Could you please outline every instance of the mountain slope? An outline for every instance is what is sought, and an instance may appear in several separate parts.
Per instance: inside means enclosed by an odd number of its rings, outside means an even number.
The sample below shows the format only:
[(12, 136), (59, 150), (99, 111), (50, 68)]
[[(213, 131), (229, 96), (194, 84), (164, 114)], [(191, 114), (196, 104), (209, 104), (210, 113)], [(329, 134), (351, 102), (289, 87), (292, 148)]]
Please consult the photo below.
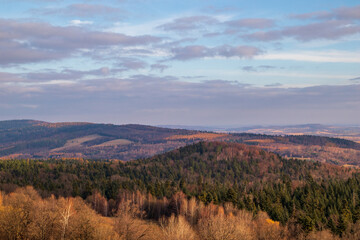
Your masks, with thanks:
[(275, 152), (286, 158), (296, 158), (306, 160), (313, 160), (330, 163), (338, 165), (343, 165), (355, 167), (360, 165), (360, 144), (349, 140), (339, 138), (305, 135), (300, 135), (296, 136), (292, 135), (280, 136), (257, 134), (242, 133), (238, 134), (232, 134), (236, 142), (259, 146), (265, 150)]
[(72, 158), (77, 157), (96, 159), (115, 159), (128, 160), (143, 157), (151, 156), (178, 147), (202, 138), (200, 136), (195, 139), (173, 139), (169, 141), (170, 137), (178, 135), (189, 135), (199, 133), (198, 131), (193, 131), (161, 128), (134, 124), (124, 125), (101, 124), (85, 123), (52, 123), (30, 120), (16, 120), (14, 121), (0, 121), (0, 157), (5, 158), (40, 158), (42, 159), (56, 157)]
[(19, 186), (33, 185), (44, 196), (48, 196), (52, 193), (59, 196), (80, 196), (86, 199), (97, 192), (105, 196), (109, 201), (109, 206), (115, 209), (121, 199), (121, 194), (133, 193), (137, 191), (150, 194), (160, 199), (164, 197), (175, 199), (176, 193), (182, 191), (187, 198), (194, 197), (205, 203), (223, 204), (230, 201), (235, 207), (248, 210), (255, 214), (259, 211), (266, 211), (272, 219), (285, 224), (292, 220), (297, 222), (307, 231), (328, 228), (340, 235), (345, 229), (342, 224), (343, 220), (356, 222), (360, 217), (359, 193), (360, 189), (360, 175), (358, 170), (316, 162), (285, 159), (273, 153), (267, 152), (257, 147), (234, 143), (214, 142), (200, 142), (149, 158), (126, 162), (116, 161), (53, 160), (43, 161), (35, 161), (18, 160), (0, 161), (0, 189), (9, 192)]
[(274, 152), (286, 158), (297, 158), (305, 160), (312, 160), (350, 166), (360, 166), (360, 144), (349, 140), (329, 137), (301, 135), (297, 136), (280, 136), (244, 133), (218, 133), (179, 129), (172, 129), (132, 124), (125, 125), (97, 124), (82, 122), (73, 122), (53, 123), (31, 120), (15, 120), (13, 121), (0, 121), (0, 159), (15, 159), (28, 158), (35, 159), (60, 158), (109, 159), (130, 160), (152, 156), (161, 153), (189, 144), (201, 141), (216, 141), (235, 142), (258, 146), (268, 151)]
[[(213, 185), (222, 188), (230, 187), (234, 184), (238, 185), (247, 184), (253, 185), (262, 182), (281, 182), (286, 178), (295, 184), (305, 180), (310, 175), (317, 181), (332, 179), (347, 179), (358, 170), (333, 165), (310, 161), (292, 160), (285, 159), (276, 154), (265, 151), (260, 148), (243, 144), (219, 142), (200, 142), (148, 158), (125, 162), (115, 161), (51, 160), (42, 161), (10, 160), (0, 162), (0, 183), (13, 183), (20, 186), (29, 184), (35, 187), (58, 194), (58, 191), (64, 191), (64, 182), (66, 182), (67, 193), (62, 192), (63, 195), (70, 195), (76, 192), (85, 197), (88, 192), (92, 192), (87, 187), (97, 188), (109, 193), (113, 184), (127, 188), (155, 191), (152, 187), (154, 183), (177, 182), (183, 181), (187, 183), (188, 191), (195, 193), (200, 189), (199, 184), (204, 187)], [(159, 196), (170, 195), (174, 189), (169, 185), (153, 195)]]
[(277, 126), (258, 126), (239, 128), (226, 129), (227, 131), (232, 132), (236, 132), (240, 133), (241, 132), (262, 134), (271, 135), (312, 135), (332, 137), (347, 139), (353, 141), (360, 142), (360, 126), (336, 126), (316, 124), (305, 124), (303, 125)]

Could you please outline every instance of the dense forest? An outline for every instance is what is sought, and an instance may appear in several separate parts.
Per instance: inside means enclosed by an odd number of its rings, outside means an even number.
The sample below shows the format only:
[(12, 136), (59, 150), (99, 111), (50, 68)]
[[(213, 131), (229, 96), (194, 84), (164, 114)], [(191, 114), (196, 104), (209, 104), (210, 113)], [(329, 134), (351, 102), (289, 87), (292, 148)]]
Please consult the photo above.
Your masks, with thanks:
[[(141, 239), (150, 240), (200, 240), (204, 239), (217, 240), (276, 240), (295, 239), (324, 240), (339, 238), (328, 230), (307, 232), (298, 227), (297, 222), (291, 222), (285, 226), (276, 221), (271, 220), (267, 214), (261, 211), (254, 214), (249, 211), (236, 208), (233, 204), (227, 203), (223, 205), (205, 204), (193, 197), (189, 199), (182, 193), (177, 193), (170, 199), (165, 198), (159, 199), (155, 198), (149, 194), (145, 195), (139, 192), (122, 191), (117, 198), (117, 210), (112, 217), (104, 216), (108, 208), (108, 203), (106, 199), (96, 192), (84, 200), (80, 197), (58, 198), (51, 196), (43, 199), (31, 186), (24, 188), (18, 188), (10, 194), (0, 194), (0, 239), (82, 239), (135, 240)], [(348, 232), (343, 233), (342, 239), (358, 239), (360, 227), (355, 223)]]
[(287, 158), (294, 158), (319, 161), (338, 165), (357, 166), (359, 165), (360, 153), (360, 143), (340, 138), (306, 135), (287, 135), (283, 136), (275, 135), (251, 134), (247, 133), (240, 133), (238, 134), (232, 134), (233, 139), (229, 139), (229, 141), (244, 143), (248, 145), (255, 145), (267, 151), (275, 152), (280, 155)]
[[(272, 140), (277, 143), (281, 143), (285, 144), (290, 143), (300, 145), (311, 146), (315, 145), (320, 146), (330, 146), (342, 148), (348, 148), (356, 150), (360, 150), (360, 143), (359, 143), (345, 139), (330, 137), (319, 136), (309, 135), (288, 135), (284, 136), (276, 135), (254, 134), (248, 133), (236, 133), (232, 135), (237, 137), (236, 141), (241, 143), (253, 139), (268, 139)], [(256, 143), (254, 141), (254, 146)], [(246, 143), (249, 144), (249, 142)]]
[[(328, 231), (337, 236), (343, 237), (355, 234), (360, 216), (360, 173), (353, 169), (315, 162), (286, 159), (258, 148), (236, 143), (202, 142), (149, 158), (129, 162), (111, 161), (69, 160), (65, 161), (50, 159), (46, 161), (36, 160), (9, 160), (0, 162), (0, 187), (6, 193), (14, 192), (19, 187), (31, 185), (45, 198), (49, 198), (53, 193), (55, 197), (80, 197), (91, 203), (96, 211), (104, 216), (115, 216), (119, 211), (119, 205), (125, 193), (140, 193), (145, 200), (152, 196), (160, 207), (150, 209), (141, 204), (139, 208), (144, 214), (142, 218), (160, 221), (162, 217), (179, 216), (181, 207), (171, 206), (165, 203), (174, 201), (179, 202), (194, 199), (205, 206), (224, 206), (230, 203), (236, 211), (245, 211), (255, 218), (260, 214), (266, 213), (272, 221), (278, 222), (280, 227), (306, 236), (316, 232)], [(102, 202), (101, 207), (93, 202)], [(98, 200), (93, 200), (95, 195)]]

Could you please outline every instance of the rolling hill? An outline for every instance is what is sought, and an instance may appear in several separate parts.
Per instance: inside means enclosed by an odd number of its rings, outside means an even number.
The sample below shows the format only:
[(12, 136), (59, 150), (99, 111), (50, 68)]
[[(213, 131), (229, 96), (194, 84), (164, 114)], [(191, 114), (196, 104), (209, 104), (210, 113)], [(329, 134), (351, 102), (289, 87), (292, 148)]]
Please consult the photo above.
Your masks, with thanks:
[(317, 124), (304, 124), (302, 125), (275, 126), (258, 126), (238, 128), (227, 128), (226, 131), (231, 132), (244, 133), (242, 132), (250, 133), (272, 135), (311, 135), (320, 136), (342, 138), (360, 143), (360, 126), (337, 126)]
[[(283, 225), (297, 224), (307, 233), (316, 230), (330, 229), (334, 233), (340, 235), (349, 229), (351, 225), (360, 219), (359, 190), (360, 175), (358, 170), (317, 162), (286, 159), (257, 147), (236, 143), (212, 142), (200, 142), (148, 158), (125, 162), (120, 161), (48, 160), (12, 160), (0, 162), (0, 189), (8, 193), (13, 191), (19, 186), (33, 186), (44, 198), (54, 194), (58, 196), (79, 196), (90, 201), (102, 201), (107, 208), (106, 214), (115, 214), (124, 196), (145, 196), (149, 199), (158, 199), (143, 209), (149, 219), (158, 219), (162, 215), (169, 216), (184, 204), (184, 199), (194, 198), (206, 205), (217, 204), (229, 207), (228, 202), (233, 207), (249, 211), (255, 216), (260, 211), (266, 212), (272, 220), (278, 221)], [(132, 200), (136, 203), (142, 200)]]
[(220, 133), (180, 129), (174, 129), (132, 124), (124, 125), (102, 124), (79, 122), (50, 123), (41, 121), (29, 120), (13, 120), (9, 121), (0, 121), (0, 159), (45, 159), (52, 158), (59, 159), (63, 158), (68, 159), (72, 158), (95, 159), (105, 160), (107, 159), (130, 160), (149, 157), (183, 146), (201, 141), (217, 141), (234, 142), (257, 146), (268, 151), (274, 152), (286, 158), (296, 158), (306, 160), (311, 160), (355, 167), (360, 166), (360, 143), (340, 138), (306, 135), (271, 135), (248, 133)]
[[(4, 159), (13, 158), (35, 158), (39, 159), (54, 158), (79, 158), (102, 159), (114, 159), (127, 160), (150, 156), (176, 148), (198, 140), (206, 139), (208, 136), (196, 131), (163, 128), (141, 125), (130, 124), (126, 125), (98, 124), (77, 122), (75, 123), (52, 123), (30, 120), (14, 120), (12, 121), (0, 121), (0, 157)], [(187, 138), (178, 138), (175, 136), (185, 136), (194, 136)], [(212, 139), (216, 139), (219, 135), (211, 135)]]

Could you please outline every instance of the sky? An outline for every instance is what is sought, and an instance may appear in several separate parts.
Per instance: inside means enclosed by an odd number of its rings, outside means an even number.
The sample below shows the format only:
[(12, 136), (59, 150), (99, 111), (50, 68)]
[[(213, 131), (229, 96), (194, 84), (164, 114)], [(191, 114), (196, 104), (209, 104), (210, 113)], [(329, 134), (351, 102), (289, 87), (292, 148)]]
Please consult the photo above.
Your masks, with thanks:
[(166, 0), (18, 0), (14, 1), (0, 0), (0, 120), (17, 119), (32, 119), (56, 122), (67, 121), (80, 121), (122, 124), (131, 123), (158, 125), (236, 126), (257, 125), (284, 125), (314, 123), (344, 125), (360, 125), (360, 4), (358, 0), (320, 0), (316, 1), (254, 0), (215, 1), (211, 0), (174, 1)]

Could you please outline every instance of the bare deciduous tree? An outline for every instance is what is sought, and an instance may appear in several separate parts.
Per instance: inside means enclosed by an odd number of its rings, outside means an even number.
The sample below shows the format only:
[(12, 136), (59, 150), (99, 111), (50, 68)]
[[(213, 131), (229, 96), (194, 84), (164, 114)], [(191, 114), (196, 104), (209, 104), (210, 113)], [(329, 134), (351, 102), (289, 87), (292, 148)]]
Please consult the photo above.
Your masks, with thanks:
[(161, 225), (163, 232), (165, 236), (165, 239), (178, 240), (193, 240), (198, 239), (197, 236), (194, 231), (184, 217), (182, 216), (175, 217), (173, 214), (169, 219), (163, 219)]
[(59, 211), (61, 218), (60, 223), (61, 221), (62, 227), (61, 239), (64, 240), (65, 238), (66, 232), (69, 224), (69, 220), (70, 218), (75, 212), (73, 208), (73, 200), (72, 198), (69, 198), (65, 199), (60, 199), (60, 207)]

